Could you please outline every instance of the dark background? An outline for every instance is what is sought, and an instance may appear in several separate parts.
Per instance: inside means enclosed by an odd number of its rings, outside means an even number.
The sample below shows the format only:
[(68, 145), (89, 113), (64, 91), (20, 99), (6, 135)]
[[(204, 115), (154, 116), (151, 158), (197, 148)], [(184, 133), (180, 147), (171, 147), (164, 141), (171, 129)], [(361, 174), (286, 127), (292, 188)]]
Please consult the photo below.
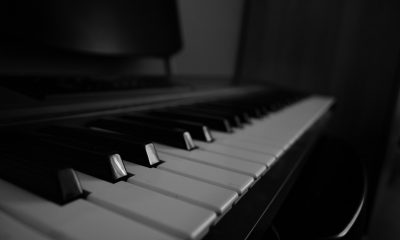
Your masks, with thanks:
[(399, 75), (400, 19), (400, 1), (392, 0), (275, 0), (247, 1), (248, 14), (244, 30), (243, 41), (239, 52), (240, 58), (238, 64), (237, 73), (240, 77), (239, 82), (248, 81), (274, 83), (317, 93), (333, 95), (339, 102), (329, 131), (353, 145), (367, 165), (371, 186), (371, 199), (375, 198), (375, 193), (382, 167), (386, 157), (387, 140), (392, 130), (390, 128), (398, 89)]

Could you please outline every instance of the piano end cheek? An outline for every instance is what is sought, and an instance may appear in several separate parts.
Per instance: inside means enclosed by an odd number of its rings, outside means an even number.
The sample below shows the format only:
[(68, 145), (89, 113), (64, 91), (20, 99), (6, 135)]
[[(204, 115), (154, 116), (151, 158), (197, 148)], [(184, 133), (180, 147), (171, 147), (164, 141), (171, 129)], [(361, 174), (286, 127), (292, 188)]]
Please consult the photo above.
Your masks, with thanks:
[(110, 163), (113, 176), (116, 181), (120, 180), (120, 179), (128, 176), (125, 166), (119, 154), (113, 154), (109, 156), (109, 161)]
[(61, 193), (60, 199), (61, 203), (65, 203), (76, 199), (84, 196), (84, 192), (81, 185), (79, 180), (74, 170), (70, 168), (66, 168), (66, 169), (59, 170), (58, 175), (59, 184)]

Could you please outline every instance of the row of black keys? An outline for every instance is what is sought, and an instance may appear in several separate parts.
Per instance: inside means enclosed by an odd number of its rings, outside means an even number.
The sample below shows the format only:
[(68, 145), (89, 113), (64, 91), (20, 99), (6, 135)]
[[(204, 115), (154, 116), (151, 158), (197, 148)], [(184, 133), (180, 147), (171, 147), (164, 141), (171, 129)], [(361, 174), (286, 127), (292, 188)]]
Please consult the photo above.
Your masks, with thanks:
[(142, 113), (134, 113), (92, 120), (81, 126), (53, 125), (27, 130), (2, 131), (0, 149), (0, 177), (59, 204), (64, 204), (75, 199), (85, 196), (73, 169), (77, 170), (110, 182), (115, 182), (123, 180), (130, 176), (125, 170), (120, 156), (147, 167), (153, 167), (163, 162), (153, 156), (157, 156), (151, 142), (156, 142), (190, 151), (195, 148), (191, 138), (207, 142), (213, 142), (209, 129), (226, 132), (233, 132), (233, 127), (240, 127), (251, 122), (251, 118), (259, 118), (279, 109), (305, 96), (286, 92), (271, 92), (247, 97), (196, 104), (188, 106), (182, 106)]

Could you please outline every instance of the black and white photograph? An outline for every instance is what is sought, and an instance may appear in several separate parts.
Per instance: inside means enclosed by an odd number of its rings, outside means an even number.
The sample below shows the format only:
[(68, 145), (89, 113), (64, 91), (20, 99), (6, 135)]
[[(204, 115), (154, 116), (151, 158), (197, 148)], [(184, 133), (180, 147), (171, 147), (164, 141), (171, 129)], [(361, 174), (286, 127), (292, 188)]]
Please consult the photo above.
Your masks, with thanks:
[(5, 0), (0, 3), (0, 240), (299, 240), (400, 240), (400, 0), (111, 0)]

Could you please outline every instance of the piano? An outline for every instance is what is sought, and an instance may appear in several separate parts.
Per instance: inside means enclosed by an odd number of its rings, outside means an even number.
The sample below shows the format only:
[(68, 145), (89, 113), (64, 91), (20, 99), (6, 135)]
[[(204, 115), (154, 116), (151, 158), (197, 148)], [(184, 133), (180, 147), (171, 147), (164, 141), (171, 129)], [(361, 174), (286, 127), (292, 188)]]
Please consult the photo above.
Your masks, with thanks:
[[(0, 239), (222, 239), (260, 239), (271, 226), (275, 217), (307, 159), (308, 154), (329, 120), (334, 99), (324, 96), (267, 86), (237, 86), (227, 85), (205, 88), (173, 84), (173, 77), (126, 77), (105, 81), (101, 78), (85, 78), (73, 76), (38, 76), (16, 74), (1, 76), (1, 92), (11, 101), (2, 104), (0, 112)], [(177, 50), (176, 45), (167, 44), (167, 49)], [(155, 51), (150, 44), (142, 46)], [(150, 82), (153, 86), (142, 87)], [(82, 49), (78, 45), (73, 51)]]

